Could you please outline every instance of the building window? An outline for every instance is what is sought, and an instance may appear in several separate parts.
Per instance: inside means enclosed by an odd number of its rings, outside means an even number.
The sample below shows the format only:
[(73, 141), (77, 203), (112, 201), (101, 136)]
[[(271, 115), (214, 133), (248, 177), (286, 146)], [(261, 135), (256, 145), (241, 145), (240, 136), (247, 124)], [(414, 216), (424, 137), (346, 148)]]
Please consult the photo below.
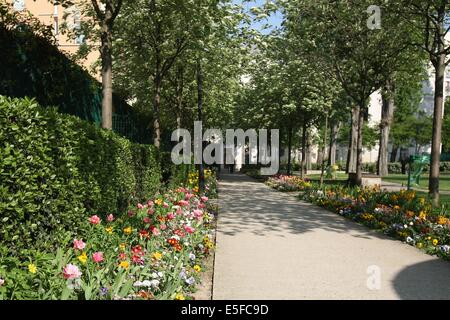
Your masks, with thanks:
[(57, 35), (59, 34), (59, 28), (58, 17), (54, 17), (54, 34)]
[(23, 11), (25, 8), (25, 0), (14, 0), (13, 7), (14, 10), (17, 11)]
[(85, 37), (81, 32), (81, 15), (79, 10), (76, 10), (73, 15), (74, 21), (74, 30), (76, 33), (75, 44), (81, 45), (81, 44), (85, 43)]

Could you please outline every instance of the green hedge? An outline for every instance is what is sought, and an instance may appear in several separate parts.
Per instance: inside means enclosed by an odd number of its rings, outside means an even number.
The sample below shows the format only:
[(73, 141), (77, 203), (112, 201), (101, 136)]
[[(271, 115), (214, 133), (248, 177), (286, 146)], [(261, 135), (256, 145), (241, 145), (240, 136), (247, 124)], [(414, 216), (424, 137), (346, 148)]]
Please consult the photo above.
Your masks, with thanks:
[(89, 215), (93, 214), (104, 215), (111, 213), (118, 215), (124, 212), (128, 204), (145, 199), (160, 188), (161, 173), (154, 150), (150, 146), (136, 145), (112, 132), (103, 130), (92, 124), (73, 116), (60, 114), (53, 108), (41, 108), (34, 100), (0, 97), (0, 209), (1, 215), (0, 242), (16, 253), (24, 248), (31, 247), (51, 250), (55, 244), (66, 240), (76, 233), (82, 232)]

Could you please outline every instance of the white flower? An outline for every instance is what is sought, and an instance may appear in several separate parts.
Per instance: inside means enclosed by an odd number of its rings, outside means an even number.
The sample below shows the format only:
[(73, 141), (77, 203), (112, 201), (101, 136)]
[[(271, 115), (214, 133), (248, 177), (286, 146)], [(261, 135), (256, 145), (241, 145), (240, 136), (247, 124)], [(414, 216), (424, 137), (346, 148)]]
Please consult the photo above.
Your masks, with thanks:
[(408, 226), (407, 224), (404, 224), (404, 227), (405, 229), (409, 227)]
[(414, 241), (411, 237), (407, 237), (406, 240), (407, 243), (413, 243)]
[(151, 286), (155, 288), (159, 286), (160, 282), (159, 280), (152, 280), (151, 282)]
[(151, 281), (149, 280), (145, 280), (142, 282), (142, 286), (147, 287), (151, 287)]
[(157, 273), (158, 277), (163, 278), (164, 277), (164, 273), (160, 271), (160, 272)]
[(189, 259), (191, 260), (195, 260), (196, 258), (195, 254), (191, 252), (190, 254), (189, 252)]
[(142, 287), (143, 286), (143, 282), (139, 281), (136, 281), (133, 285), (133, 286), (138, 287)]
[(0, 278), (0, 286), (2, 286), (5, 282), (5, 280)]
[(189, 285), (193, 285), (195, 282), (195, 278), (193, 277), (191, 277), (185, 280), (185, 282)]
[(414, 224), (412, 221), (408, 224), (411, 226), (415, 225)]

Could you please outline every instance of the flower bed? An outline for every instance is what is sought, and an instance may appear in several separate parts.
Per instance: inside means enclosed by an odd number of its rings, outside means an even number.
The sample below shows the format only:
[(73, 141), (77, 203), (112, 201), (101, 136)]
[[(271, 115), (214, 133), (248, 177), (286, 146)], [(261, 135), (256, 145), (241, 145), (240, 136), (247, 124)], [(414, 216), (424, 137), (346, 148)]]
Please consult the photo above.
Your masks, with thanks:
[(313, 187), (305, 191), (301, 198), (330, 210), (364, 225), (381, 231), (388, 235), (395, 237), (428, 253), (450, 260), (450, 220), (445, 213), (433, 214), (431, 203), (424, 198), (419, 196), (413, 191), (388, 192), (382, 191), (378, 188), (347, 188), (336, 186), (331, 186), (324, 188)]
[(296, 176), (277, 175), (269, 178), (266, 182), (267, 185), (277, 190), (285, 192), (303, 191), (306, 189), (311, 187), (311, 182), (308, 181)]
[(28, 257), (9, 256), (6, 248), (0, 248), (0, 299), (176, 299), (180, 300), (189, 299), (199, 281), (203, 258), (214, 248), (211, 224), (215, 216), (207, 210), (208, 197), (198, 197), (188, 189), (180, 188), (130, 208), (126, 217), (117, 218), (111, 214), (101, 218), (96, 215), (89, 218), (89, 225), (84, 238), (68, 239), (66, 248), (59, 248), (55, 253), (45, 253), (30, 250), (21, 252)]
[[(210, 198), (217, 198), (217, 180), (216, 175), (214, 171), (210, 169), (205, 169), (204, 172), (205, 194), (206, 195)], [(190, 172), (188, 175), (187, 187), (198, 193), (199, 189), (199, 172), (197, 170)]]

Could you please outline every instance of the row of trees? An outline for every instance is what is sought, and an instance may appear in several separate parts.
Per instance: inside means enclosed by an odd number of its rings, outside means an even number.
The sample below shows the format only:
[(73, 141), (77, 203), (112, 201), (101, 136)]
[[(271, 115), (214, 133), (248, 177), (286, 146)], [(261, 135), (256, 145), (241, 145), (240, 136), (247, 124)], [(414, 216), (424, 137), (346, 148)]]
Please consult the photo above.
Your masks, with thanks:
[[(387, 175), (388, 153), (388, 142), (393, 141), (394, 147), (404, 143), (405, 138), (400, 136), (413, 129), (412, 123), (419, 125), (425, 117), (417, 118), (418, 97), (425, 71), (430, 62), (436, 74), (432, 136), (425, 137), (432, 141), (431, 163), (429, 191), (436, 205), (439, 200), (439, 168), (443, 109), (444, 75), (449, 47), (445, 38), (448, 31), (447, 17), (450, 9), (448, 1), (386, 1), (379, 7), (372, 6), (372, 1), (278, 0), (276, 9), (271, 5), (258, 11), (268, 14), (274, 10), (282, 11), (284, 20), (281, 28), (263, 40), (258, 52), (271, 62), (266, 63), (268, 69), (261, 76), (258, 64), (262, 58), (255, 62), (257, 71), (252, 74), (253, 81), (249, 87), (249, 96), (256, 95), (263, 100), (260, 107), (275, 108), (264, 125), (274, 125), (278, 120), (286, 126), (288, 143), (293, 128), (301, 131), (303, 156), (307, 148), (309, 127), (320, 128), (323, 137), (321, 154), (325, 149), (327, 135), (331, 131), (329, 162), (333, 162), (334, 143), (341, 123), (351, 120), (347, 166), (352, 185), (360, 185), (362, 177), (362, 161), (364, 129), (368, 118), (368, 110), (370, 99), (373, 93), (380, 91), (382, 96), (382, 112), (379, 130), (379, 143), (378, 174)], [(258, 94), (264, 87), (264, 82), (268, 82), (272, 91), (263, 95)], [(257, 114), (251, 112), (247, 123), (252, 123), (251, 117), (260, 118)], [(393, 119), (398, 123), (391, 133)]]
[(362, 177), (362, 156), (370, 96), (379, 89), (383, 97), (382, 118), (379, 130), (379, 147), (378, 172), (383, 175), (387, 174), (388, 146), (389, 139), (399, 146), (408, 127), (395, 126), (391, 133), (392, 123), (410, 123), (426, 64), (430, 61), (436, 73), (430, 180), (429, 190), (436, 203), (439, 199), (439, 164), (441, 140), (445, 67), (448, 63), (449, 46), (445, 39), (448, 29), (447, 17), (450, 5), (446, 0), (419, 0), (385, 1), (381, 7), (372, 7), (372, 1), (282, 0), (267, 2), (264, 7), (252, 9), (255, 19), (263, 19), (275, 11), (281, 11), (284, 18), (281, 28), (266, 36), (248, 28), (250, 22), (242, 7), (228, 0), (128, 0), (92, 0), (79, 3), (85, 15), (92, 17), (85, 24), (96, 23), (82, 29), (94, 44), (96, 39), (101, 41), (102, 77), (104, 91), (103, 106), (103, 126), (111, 129), (111, 109), (112, 67), (114, 66), (114, 90), (129, 98), (135, 108), (147, 110), (151, 115), (155, 146), (160, 147), (165, 133), (176, 127), (190, 126), (195, 119), (207, 119), (207, 124), (224, 128), (232, 124), (244, 128), (281, 128), (283, 140), (291, 149), (296, 137), (300, 137), (302, 148), (302, 174), (306, 166), (306, 151), (311, 143), (312, 127), (320, 128), (321, 158), (325, 158), (325, 146), (329, 145), (329, 164), (333, 163), (339, 129), (346, 123), (350, 123), (347, 167), (352, 185), (360, 185)]

